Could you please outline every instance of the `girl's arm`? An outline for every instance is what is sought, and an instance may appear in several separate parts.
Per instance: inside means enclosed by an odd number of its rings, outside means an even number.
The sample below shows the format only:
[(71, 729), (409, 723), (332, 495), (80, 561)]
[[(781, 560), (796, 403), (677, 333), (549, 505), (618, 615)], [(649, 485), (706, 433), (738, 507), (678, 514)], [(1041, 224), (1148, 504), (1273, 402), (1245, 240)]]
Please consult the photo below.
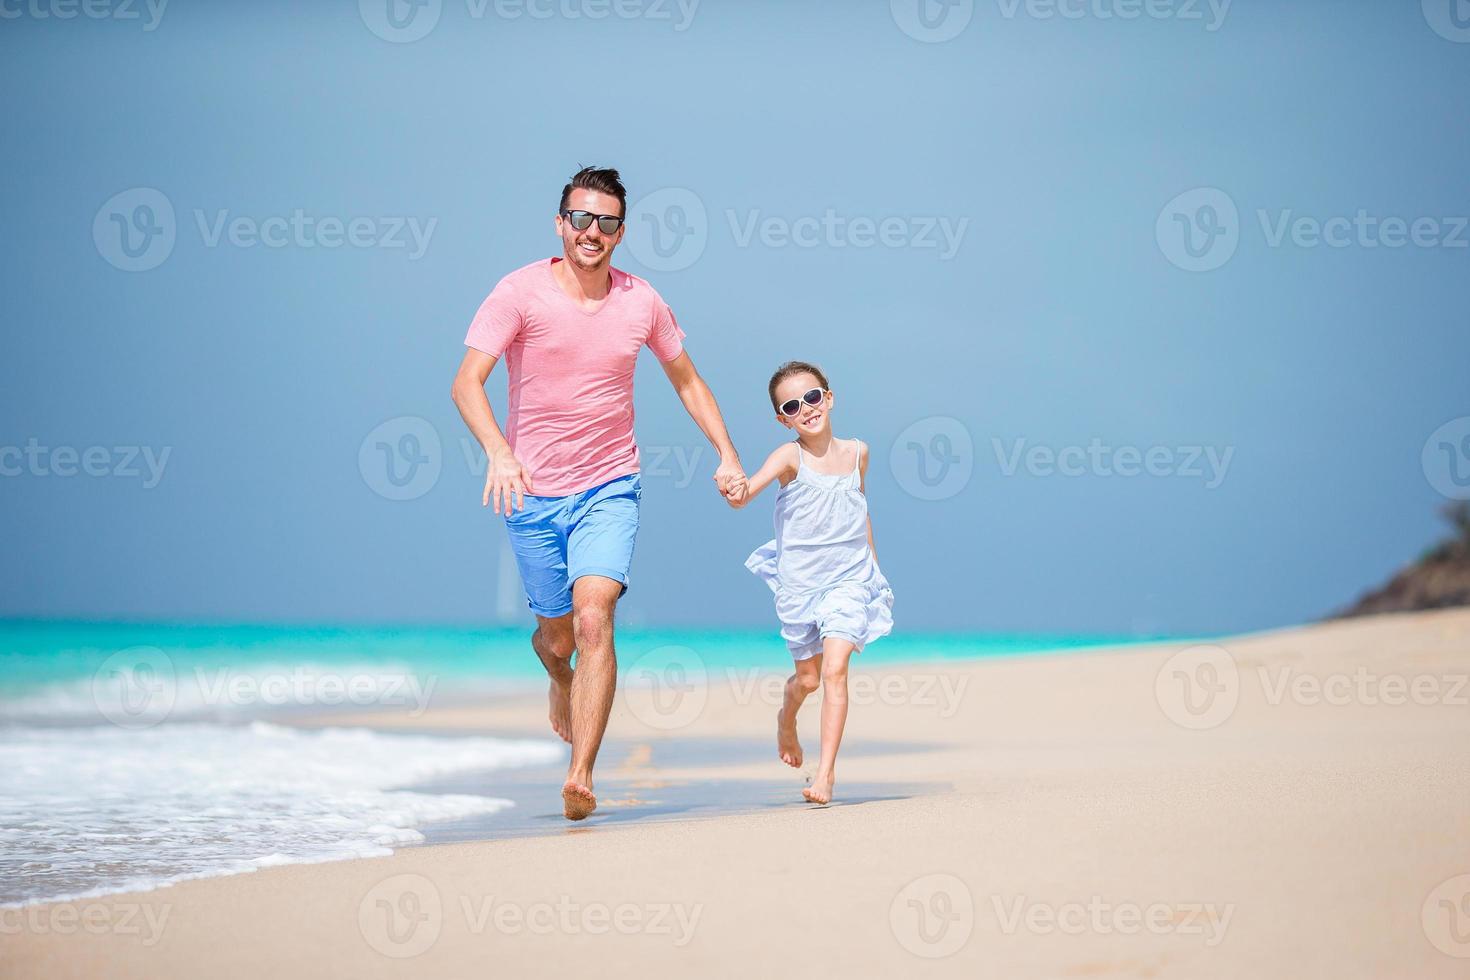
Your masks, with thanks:
[[(859, 440), (858, 444), (860, 475), (860, 489), (865, 495), (865, 488), (866, 472), (869, 460), (868, 448), (866, 443)], [(876, 552), (873, 541), (871, 515), (867, 520), (867, 534), (870, 551), (873, 555), (875, 564), (877, 563)]]
[(767, 459), (757, 471), (748, 477), (743, 492), (738, 499), (729, 499), (731, 507), (742, 508), (772, 482), (778, 479), (783, 486), (796, 476), (799, 461), (794, 441), (783, 444), (770, 454)]

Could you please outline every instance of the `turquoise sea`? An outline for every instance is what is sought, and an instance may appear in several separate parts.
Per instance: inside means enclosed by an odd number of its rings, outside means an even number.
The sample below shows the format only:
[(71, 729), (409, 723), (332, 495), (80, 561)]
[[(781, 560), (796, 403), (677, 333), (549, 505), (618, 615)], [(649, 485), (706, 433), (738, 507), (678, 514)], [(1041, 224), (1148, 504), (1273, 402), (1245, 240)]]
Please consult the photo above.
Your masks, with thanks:
[[(183, 673), (293, 668), (398, 670), (438, 679), (440, 688), (460, 682), (478, 690), (488, 685), (513, 687), (545, 676), (529, 647), (527, 628), (393, 628), (105, 623), (0, 620), (0, 719), (6, 705), (45, 697), (63, 711), (68, 693), (92, 684), (107, 663), (162, 656), (160, 663)], [(1007, 656), (1171, 639), (1158, 636), (1006, 634), (902, 634), (878, 640), (860, 655), (862, 665)], [(617, 637), (619, 663), (625, 669), (647, 654), (671, 647), (689, 652), (708, 668), (787, 670), (790, 663), (784, 645), (775, 631), (638, 629), (620, 628)]]

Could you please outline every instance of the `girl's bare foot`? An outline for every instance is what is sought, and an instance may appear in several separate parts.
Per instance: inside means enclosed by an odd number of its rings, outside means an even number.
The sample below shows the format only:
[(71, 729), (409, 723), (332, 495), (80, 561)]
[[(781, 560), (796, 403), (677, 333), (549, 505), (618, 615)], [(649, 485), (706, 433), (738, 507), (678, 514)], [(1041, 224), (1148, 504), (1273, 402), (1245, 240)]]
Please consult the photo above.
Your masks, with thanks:
[(834, 784), (834, 775), (830, 773), (824, 774), (819, 772), (813, 777), (812, 784), (803, 790), (803, 796), (809, 802), (819, 805), (826, 805), (831, 802)]
[(803, 751), (799, 742), (794, 715), (789, 718), (784, 707), (778, 711), (778, 753), (782, 761), (794, 768), (799, 768), (803, 761)]
[(564, 816), (570, 820), (582, 820), (594, 812), (597, 806), (596, 797), (588, 787), (569, 778), (564, 785), (562, 792), (564, 804)]

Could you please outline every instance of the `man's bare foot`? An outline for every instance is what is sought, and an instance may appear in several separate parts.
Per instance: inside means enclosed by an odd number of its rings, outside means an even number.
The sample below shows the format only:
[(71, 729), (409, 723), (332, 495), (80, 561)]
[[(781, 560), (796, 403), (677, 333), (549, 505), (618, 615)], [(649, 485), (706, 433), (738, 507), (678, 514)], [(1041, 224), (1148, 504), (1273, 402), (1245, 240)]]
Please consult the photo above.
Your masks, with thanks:
[(584, 819), (596, 810), (597, 804), (596, 797), (589, 788), (568, 778), (564, 786), (562, 792), (564, 804), (564, 815), (567, 819), (575, 821)]
[(570, 687), (553, 679), (549, 686), (549, 719), (554, 732), (567, 743), (571, 744), (570, 699)]
[(794, 716), (788, 720), (785, 707), (778, 711), (778, 754), (782, 761), (794, 768), (799, 768), (803, 761), (803, 751), (799, 742)]
[(802, 790), (804, 797), (808, 802), (819, 805), (826, 805), (831, 802), (834, 784), (834, 777), (831, 773), (824, 775), (819, 773), (813, 777), (812, 785)]

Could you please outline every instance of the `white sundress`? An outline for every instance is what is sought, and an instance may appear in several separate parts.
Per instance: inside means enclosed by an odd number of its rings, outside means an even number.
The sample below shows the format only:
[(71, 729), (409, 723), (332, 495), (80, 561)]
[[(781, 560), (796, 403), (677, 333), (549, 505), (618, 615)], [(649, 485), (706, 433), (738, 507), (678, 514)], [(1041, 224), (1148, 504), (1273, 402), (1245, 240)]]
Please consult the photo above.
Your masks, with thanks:
[(782, 634), (795, 660), (806, 660), (822, 652), (822, 637), (835, 636), (850, 640), (859, 651), (869, 642), (891, 632), (893, 593), (868, 544), (868, 508), (860, 483), (861, 444), (854, 440), (858, 455), (851, 473), (831, 475), (809, 469), (798, 444), (798, 475), (777, 492), (774, 521), (776, 537), (752, 553), (744, 565), (772, 588)]

